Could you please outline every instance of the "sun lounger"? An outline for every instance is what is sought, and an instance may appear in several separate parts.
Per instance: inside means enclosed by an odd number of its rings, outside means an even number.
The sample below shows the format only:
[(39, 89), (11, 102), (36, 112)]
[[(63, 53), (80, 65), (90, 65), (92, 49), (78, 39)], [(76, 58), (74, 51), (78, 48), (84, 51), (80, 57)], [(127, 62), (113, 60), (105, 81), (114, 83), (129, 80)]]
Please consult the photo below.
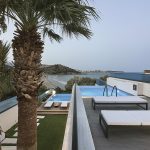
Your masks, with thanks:
[(102, 110), (100, 115), (99, 117), (99, 121), (105, 136), (106, 137), (108, 137), (108, 132), (110, 129), (111, 128), (117, 126), (115, 127), (122, 126), (126, 126), (124, 127), (130, 126), (135, 127), (133, 126), (142, 127), (149, 126), (150, 128), (150, 110), (147, 111), (143, 110), (132, 110), (128, 111), (116, 110)]
[(46, 108), (48, 108), (52, 107), (53, 103), (52, 101), (48, 101), (44, 106)]
[(61, 104), (61, 108), (67, 108), (68, 106), (68, 102), (62, 102)]
[[(147, 100), (145, 100), (137, 96), (120, 96), (116, 97), (110, 96), (112, 97), (96, 96), (98, 97), (93, 97), (92, 102), (93, 109), (95, 109), (96, 105), (100, 105), (105, 104), (105, 105), (109, 104), (113, 105), (112, 104), (116, 105), (120, 104), (119, 105), (121, 104), (126, 105), (137, 105), (141, 107), (142, 108), (147, 110), (148, 108), (148, 104)], [(144, 105), (145, 107), (142, 106)]]
[(60, 106), (60, 102), (54, 102), (54, 107), (59, 107)]

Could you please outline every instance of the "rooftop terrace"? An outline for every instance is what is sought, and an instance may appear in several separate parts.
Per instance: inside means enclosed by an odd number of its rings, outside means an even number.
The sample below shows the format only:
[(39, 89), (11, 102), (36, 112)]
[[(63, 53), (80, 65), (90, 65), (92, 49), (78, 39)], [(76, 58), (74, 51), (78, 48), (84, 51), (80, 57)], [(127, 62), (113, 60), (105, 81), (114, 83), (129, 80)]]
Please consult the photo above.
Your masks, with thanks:
[[(97, 106), (95, 111), (92, 106), (92, 98), (81, 98), (81, 94), (79, 88), (79, 87), (74, 85), (72, 92), (71, 105), (69, 109), (68, 117), (66, 127), (62, 150), (149, 150), (150, 146), (150, 126), (143, 126), (145, 127), (137, 126), (127, 126), (123, 127), (113, 126), (113, 128), (109, 129), (109, 136), (110, 137), (106, 138), (99, 123), (99, 115), (102, 109), (103, 110), (140, 110), (138, 111), (144, 110), (137, 104), (138, 105), (125, 104), (127, 105), (122, 104), (116, 105), (107, 104), (107, 108), (105, 103), (103, 106)], [(146, 99), (148, 103), (150, 104), (150, 98), (148, 98), (143, 96), (140, 98)], [(129, 99), (126, 96), (125, 99)], [(150, 105), (149, 104), (149, 109), (150, 109)], [(115, 100), (115, 97), (111, 97), (114, 98)]]
[[(96, 150), (149, 150), (150, 148), (150, 130), (146, 128), (142, 129), (138, 127), (136, 128), (127, 127), (123, 128), (119, 128), (111, 130), (109, 134), (109, 138), (105, 138), (99, 123), (99, 119), (100, 107), (95, 110), (94, 111), (91, 105), (91, 99), (89, 98), (83, 100), (86, 111), (87, 116), (91, 131), (95, 147)], [(132, 110), (141, 109), (136, 106), (120, 106), (122, 107), (116, 106), (118, 107), (110, 106), (110, 108), (107, 104), (107, 107), (101, 107), (101, 109), (106, 109), (104, 110), (110, 109), (108, 110), (112, 109), (116, 110), (121, 108), (122, 109), (128, 109)], [(145, 98), (148, 100), (148, 101), (150, 105), (150, 100), (149, 98)]]

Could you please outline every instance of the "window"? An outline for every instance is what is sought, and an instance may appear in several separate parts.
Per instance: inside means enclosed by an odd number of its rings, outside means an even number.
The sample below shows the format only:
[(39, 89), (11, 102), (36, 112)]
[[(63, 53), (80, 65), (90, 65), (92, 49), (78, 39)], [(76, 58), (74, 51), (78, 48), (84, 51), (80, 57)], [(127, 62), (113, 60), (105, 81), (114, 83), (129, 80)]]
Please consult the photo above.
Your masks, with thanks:
[(133, 85), (133, 90), (137, 91), (137, 85)]

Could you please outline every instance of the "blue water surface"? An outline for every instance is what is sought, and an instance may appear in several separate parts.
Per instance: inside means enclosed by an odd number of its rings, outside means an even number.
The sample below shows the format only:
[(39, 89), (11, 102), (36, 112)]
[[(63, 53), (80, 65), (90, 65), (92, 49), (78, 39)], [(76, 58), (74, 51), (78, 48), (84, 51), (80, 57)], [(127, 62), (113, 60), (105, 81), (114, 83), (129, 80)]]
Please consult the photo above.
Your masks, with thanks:
[[(103, 91), (105, 96), (106, 96), (106, 90), (104, 93), (104, 90), (105, 86), (80, 86), (80, 89), (81, 95), (86, 97), (87, 96), (103, 96)], [(117, 96), (131, 96), (132, 94), (127, 93), (121, 90), (117, 89)], [(108, 96), (111, 96), (111, 92), (112, 94), (112, 96), (116, 96), (116, 90), (113, 91), (113, 94), (112, 91), (113, 87), (108, 86)]]
[[(86, 97), (99, 96), (103, 96), (103, 94), (105, 86), (79, 86), (80, 90), (82, 96)], [(71, 94), (57, 94), (49, 98), (50, 101), (58, 102), (65, 101), (70, 101), (71, 97)], [(127, 93), (121, 90), (117, 89), (117, 96), (132, 96), (132, 94)], [(111, 96), (111, 92), (113, 97), (114, 96), (116, 96), (116, 91), (114, 90), (113, 94), (112, 91), (113, 87), (109, 86), (108, 87), (108, 96)], [(106, 96), (106, 92), (105, 91), (104, 96)]]
[(56, 102), (63, 101), (70, 101), (71, 97), (71, 94), (57, 94), (55, 95), (49, 98), (51, 99), (48, 100)]

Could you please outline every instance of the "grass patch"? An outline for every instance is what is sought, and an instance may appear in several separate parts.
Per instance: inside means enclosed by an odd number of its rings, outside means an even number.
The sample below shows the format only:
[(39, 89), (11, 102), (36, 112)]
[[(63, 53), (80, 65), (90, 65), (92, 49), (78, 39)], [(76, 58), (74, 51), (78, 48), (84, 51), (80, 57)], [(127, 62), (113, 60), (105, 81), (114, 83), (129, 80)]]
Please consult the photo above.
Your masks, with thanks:
[(61, 150), (62, 148), (63, 139), (64, 135), (65, 127), (66, 125), (67, 115), (47, 115), (45, 118), (40, 120), (40, 125), (38, 127), (38, 150), (44, 150), (48, 149), (53, 150)]
[[(61, 150), (62, 148), (63, 140), (65, 129), (67, 117), (67, 115), (46, 115), (44, 119), (39, 119), (39, 122), (40, 124), (37, 128), (37, 136), (38, 150), (48, 150), (46, 149), (53, 150)], [(17, 126), (17, 124), (14, 125), (14, 126), (9, 129), (6, 133), (6, 137), (8, 138), (12, 138), (15, 133), (16, 133), (15, 129)], [(9, 145), (11, 144), (7, 144), (5, 145)]]
[(6, 138), (12, 138), (15, 133), (16, 133), (15, 129), (17, 128), (17, 124), (16, 124), (13, 126), (8, 130), (7, 131), (5, 134)]

